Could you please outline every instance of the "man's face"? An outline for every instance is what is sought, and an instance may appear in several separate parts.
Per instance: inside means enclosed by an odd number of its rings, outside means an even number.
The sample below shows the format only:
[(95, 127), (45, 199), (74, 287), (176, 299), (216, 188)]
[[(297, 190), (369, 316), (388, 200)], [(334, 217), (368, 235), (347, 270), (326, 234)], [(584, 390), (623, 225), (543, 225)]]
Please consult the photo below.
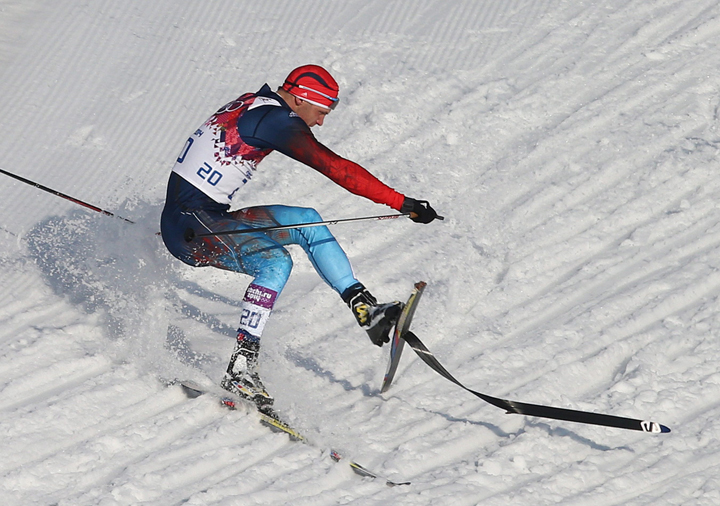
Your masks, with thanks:
[(309, 127), (322, 126), (326, 115), (330, 112), (328, 109), (304, 101), (300, 99), (296, 98), (296, 105), (295, 112), (300, 118), (304, 120)]

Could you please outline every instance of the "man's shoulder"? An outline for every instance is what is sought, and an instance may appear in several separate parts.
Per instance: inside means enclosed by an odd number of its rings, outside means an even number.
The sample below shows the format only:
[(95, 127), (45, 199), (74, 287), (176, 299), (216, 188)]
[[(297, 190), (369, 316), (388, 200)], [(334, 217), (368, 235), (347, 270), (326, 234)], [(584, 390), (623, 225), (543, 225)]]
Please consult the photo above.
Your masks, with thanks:
[(282, 104), (277, 99), (270, 97), (261, 96), (257, 96), (253, 101), (253, 103), (249, 106), (248, 110), (252, 110), (258, 107), (267, 106), (271, 106), (278, 107), (282, 108)]
[(291, 143), (298, 138), (297, 136), (309, 132), (309, 128), (306, 124), (282, 99), (278, 94), (270, 93), (257, 94), (254, 102), (243, 115), (238, 118), (237, 125), (238, 134), (246, 142), (256, 147), (271, 148), (276, 149)]
[[(241, 129), (243, 125), (255, 129), (258, 127), (267, 127), (280, 130), (289, 129), (293, 130), (307, 128), (305, 123), (284, 101), (280, 96), (273, 92), (265, 85), (256, 96), (253, 103), (249, 106), (247, 111), (240, 119), (238, 125)], [(267, 92), (261, 93), (267, 88)]]

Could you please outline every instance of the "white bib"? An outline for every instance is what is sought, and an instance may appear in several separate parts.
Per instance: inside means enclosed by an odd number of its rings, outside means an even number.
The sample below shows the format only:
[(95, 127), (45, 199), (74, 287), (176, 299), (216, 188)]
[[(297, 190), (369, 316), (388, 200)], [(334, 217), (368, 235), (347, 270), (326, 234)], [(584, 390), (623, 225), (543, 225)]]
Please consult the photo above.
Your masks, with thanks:
[[(172, 170), (218, 203), (232, 205), (234, 196), (238, 190), (252, 178), (253, 172), (256, 168), (256, 162), (249, 160), (244, 160), (239, 156), (227, 156), (225, 143), (220, 140), (220, 128), (215, 122), (216, 114), (191, 135), (185, 145)], [(263, 97), (256, 97), (248, 110), (263, 106), (281, 106), (276, 100)], [(223, 109), (218, 113), (227, 112)]]

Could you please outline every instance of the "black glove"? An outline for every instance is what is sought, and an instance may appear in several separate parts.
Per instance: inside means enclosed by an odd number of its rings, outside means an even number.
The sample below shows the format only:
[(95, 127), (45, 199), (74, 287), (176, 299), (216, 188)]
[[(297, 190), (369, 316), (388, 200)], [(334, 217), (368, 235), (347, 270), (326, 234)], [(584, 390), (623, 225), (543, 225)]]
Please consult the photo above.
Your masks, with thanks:
[(403, 213), (412, 213), (416, 216), (411, 215), (410, 217), (413, 222), (427, 224), (438, 218), (436, 211), (430, 206), (428, 201), (417, 200), (407, 197), (406, 196), (400, 211)]

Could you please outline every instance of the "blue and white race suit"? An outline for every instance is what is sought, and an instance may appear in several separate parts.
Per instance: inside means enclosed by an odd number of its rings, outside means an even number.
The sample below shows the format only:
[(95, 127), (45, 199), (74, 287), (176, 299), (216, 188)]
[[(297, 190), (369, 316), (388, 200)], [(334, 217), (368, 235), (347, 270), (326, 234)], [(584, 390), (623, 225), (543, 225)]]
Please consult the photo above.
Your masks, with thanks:
[(168, 250), (177, 258), (192, 266), (211, 266), (247, 274), (254, 278), (243, 298), (241, 329), (259, 339), (274, 303), (285, 285), (292, 269), (292, 259), (284, 246), (292, 244), (300, 245), (323, 280), (340, 294), (357, 283), (346, 255), (328, 229), (323, 226), (253, 233), (203, 237), (189, 241), (185, 240), (186, 231), (191, 228), (196, 234), (221, 231), (315, 222), (323, 220), (314, 209), (275, 205), (260, 206), (231, 211), (241, 200), (246, 185), (264, 157), (276, 150), (317, 170), (351, 192), (399, 210), (405, 197), (381, 182), (360, 166), (339, 156), (317, 141), (307, 125), (267, 84), (256, 93), (247, 93), (220, 109), (189, 137), (174, 166), (168, 184), (166, 201), (161, 220), (161, 233)]

